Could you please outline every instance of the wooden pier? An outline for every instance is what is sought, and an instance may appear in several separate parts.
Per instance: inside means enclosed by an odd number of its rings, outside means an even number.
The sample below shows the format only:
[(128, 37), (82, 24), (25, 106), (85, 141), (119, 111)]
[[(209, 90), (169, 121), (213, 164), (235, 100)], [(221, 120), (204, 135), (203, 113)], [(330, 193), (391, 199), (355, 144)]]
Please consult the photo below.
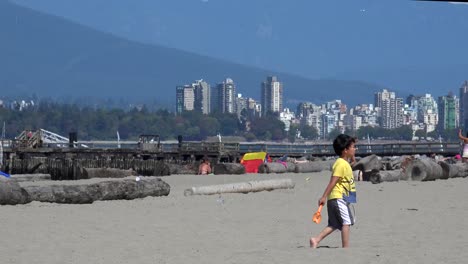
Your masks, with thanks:
[[(125, 148), (105, 147), (97, 148), (53, 147), (31, 148), (8, 146), (4, 147), (0, 169), (6, 172), (19, 174), (24, 173), (51, 173), (53, 179), (80, 179), (80, 168), (96, 168), (100, 167), (124, 169), (133, 169), (142, 175), (164, 174), (165, 169), (162, 164), (192, 164), (194, 167), (201, 158), (206, 157), (214, 164), (222, 162), (239, 162), (244, 153), (251, 152), (266, 151), (273, 159), (286, 155), (294, 158), (306, 156), (335, 156), (331, 143), (313, 144), (249, 143), (198, 142), (164, 143), (165, 142), (139, 144), (134, 141), (134, 146)], [(453, 156), (460, 153), (460, 143), (434, 142), (393, 142), (391, 143), (369, 144), (357, 144), (356, 156), (367, 156), (373, 154), (381, 156), (413, 155), (417, 154), (426, 155), (436, 154), (446, 156)], [(86, 142), (88, 146), (93, 146), (93, 142)], [(99, 142), (101, 145), (106, 142)]]

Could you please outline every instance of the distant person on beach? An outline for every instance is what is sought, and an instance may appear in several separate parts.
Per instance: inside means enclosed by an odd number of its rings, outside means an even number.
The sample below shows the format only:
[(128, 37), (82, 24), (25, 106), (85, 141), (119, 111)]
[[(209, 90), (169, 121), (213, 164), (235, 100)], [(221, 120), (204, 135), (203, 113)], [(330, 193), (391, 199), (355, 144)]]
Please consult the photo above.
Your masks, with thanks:
[(203, 158), (199, 166), (198, 174), (201, 175), (206, 175), (211, 173), (211, 168), (210, 163), (207, 158)]
[(464, 145), (462, 154), (463, 162), (467, 162), (468, 156), (468, 132), (465, 138), (462, 134), (462, 129), (459, 129), (458, 137), (463, 141)]
[(356, 192), (352, 169), (350, 163), (355, 163), (355, 152), (357, 148), (355, 146), (356, 140), (349, 135), (339, 134), (333, 142), (333, 147), (335, 152), (339, 157), (334, 164), (332, 168), (332, 175), (328, 184), (322, 196), (318, 201), (318, 205), (324, 205), (327, 201), (328, 221), (328, 225), (316, 236), (310, 238), (310, 246), (315, 249), (323, 239), (337, 229), (341, 231), (342, 247), (345, 248), (349, 247), (350, 226), (354, 224), (354, 216), (351, 209), (351, 203), (356, 203)]

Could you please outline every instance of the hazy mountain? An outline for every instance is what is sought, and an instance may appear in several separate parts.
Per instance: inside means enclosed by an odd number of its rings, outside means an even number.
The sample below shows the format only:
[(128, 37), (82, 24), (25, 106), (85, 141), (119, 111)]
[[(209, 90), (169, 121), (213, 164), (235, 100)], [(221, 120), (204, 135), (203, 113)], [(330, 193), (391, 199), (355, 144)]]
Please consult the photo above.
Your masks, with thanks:
[(373, 102), (373, 93), (381, 87), (363, 82), (331, 80), (312, 80), (297, 76), (250, 67), (157, 45), (142, 44), (97, 31), (85, 26), (79, 25), (58, 17), (45, 14), (15, 5), (8, 1), (0, 0), (0, 34), (3, 38), (0, 42), (0, 95), (9, 95), (23, 92), (36, 94), (40, 96), (78, 96), (117, 97), (158, 100), (161, 104), (174, 106), (175, 102), (175, 86), (191, 82), (197, 79), (203, 78), (213, 85), (230, 76), (236, 83), (239, 93), (260, 100), (260, 84), (268, 75), (275, 74), (284, 82), (285, 96), (288, 102), (300, 102), (305, 101), (320, 102), (340, 98), (346, 103), (351, 104)]
[(416, 93), (428, 92), (438, 96), (458, 88), (468, 75), (468, 54), (466, 50), (468, 43), (468, 5), (448, 3), (426, 2), (407, 0), (362, 0), (344, 1), (340, 0), (320, 1), (298, 0), (294, 1), (248, 0), (142, 0), (135, 1), (123, 0), (102, 1), (89, 0), (13, 0), (18, 3), (39, 10), (64, 17), (88, 26), (136, 41), (162, 45), (243, 64), (301, 75), (312, 79), (325, 78), (361, 80), (381, 84), (397, 90), (410, 90)]

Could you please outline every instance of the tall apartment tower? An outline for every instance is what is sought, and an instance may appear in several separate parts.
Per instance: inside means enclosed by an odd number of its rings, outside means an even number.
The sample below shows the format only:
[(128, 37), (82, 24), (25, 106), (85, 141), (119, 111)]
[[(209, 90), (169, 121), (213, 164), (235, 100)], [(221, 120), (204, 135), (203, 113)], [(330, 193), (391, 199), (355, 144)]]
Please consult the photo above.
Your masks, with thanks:
[(390, 92), (384, 89), (382, 91), (375, 94), (375, 103), (377, 107), (380, 107), (381, 127), (387, 129), (391, 129), (396, 128), (402, 126), (403, 122), (403, 98), (396, 98), (395, 94), (394, 92)]
[(177, 86), (176, 89), (176, 114), (180, 114), (185, 111), (190, 111), (194, 110), (195, 97), (194, 88), (190, 85), (185, 85), (183, 86)]
[(459, 100), (460, 108), (460, 126), (466, 129), (468, 128), (468, 81), (465, 81), (461, 87), (460, 90), (460, 96)]
[(394, 92), (391, 92), (386, 89), (383, 89), (382, 91), (375, 93), (374, 99), (375, 101), (375, 106), (381, 108), (382, 106), (382, 101), (385, 100), (389, 99), (394, 98), (396, 97)]
[(456, 129), (459, 125), (459, 102), (458, 98), (451, 93), (446, 96), (440, 96), (438, 99), (438, 113), (439, 115), (438, 130), (441, 131), (448, 129)]
[(262, 82), (261, 91), (261, 95), (262, 115), (264, 115), (268, 112), (279, 112), (283, 111), (283, 83), (279, 82), (276, 76), (269, 76), (265, 82)]
[(196, 82), (191, 85), (194, 89), (194, 110), (198, 111), (204, 114), (209, 114), (211, 111), (211, 96), (210, 85), (206, 82), (202, 80), (197, 80)]
[(236, 88), (234, 83), (232, 79), (228, 78), (221, 83), (219, 83), (213, 91), (211, 100), (212, 104), (211, 105), (213, 111), (218, 111), (222, 113), (236, 113), (237, 101), (236, 103), (237, 97)]

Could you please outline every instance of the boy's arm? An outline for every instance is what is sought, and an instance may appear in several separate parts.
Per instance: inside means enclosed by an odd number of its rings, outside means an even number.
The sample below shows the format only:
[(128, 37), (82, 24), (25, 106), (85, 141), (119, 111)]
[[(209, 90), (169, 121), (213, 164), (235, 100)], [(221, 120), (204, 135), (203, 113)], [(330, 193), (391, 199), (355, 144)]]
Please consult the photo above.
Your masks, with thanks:
[(340, 177), (336, 176), (331, 176), (330, 180), (322, 196), (319, 200), (318, 204), (320, 205), (324, 205), (328, 196), (338, 181), (339, 181)]

